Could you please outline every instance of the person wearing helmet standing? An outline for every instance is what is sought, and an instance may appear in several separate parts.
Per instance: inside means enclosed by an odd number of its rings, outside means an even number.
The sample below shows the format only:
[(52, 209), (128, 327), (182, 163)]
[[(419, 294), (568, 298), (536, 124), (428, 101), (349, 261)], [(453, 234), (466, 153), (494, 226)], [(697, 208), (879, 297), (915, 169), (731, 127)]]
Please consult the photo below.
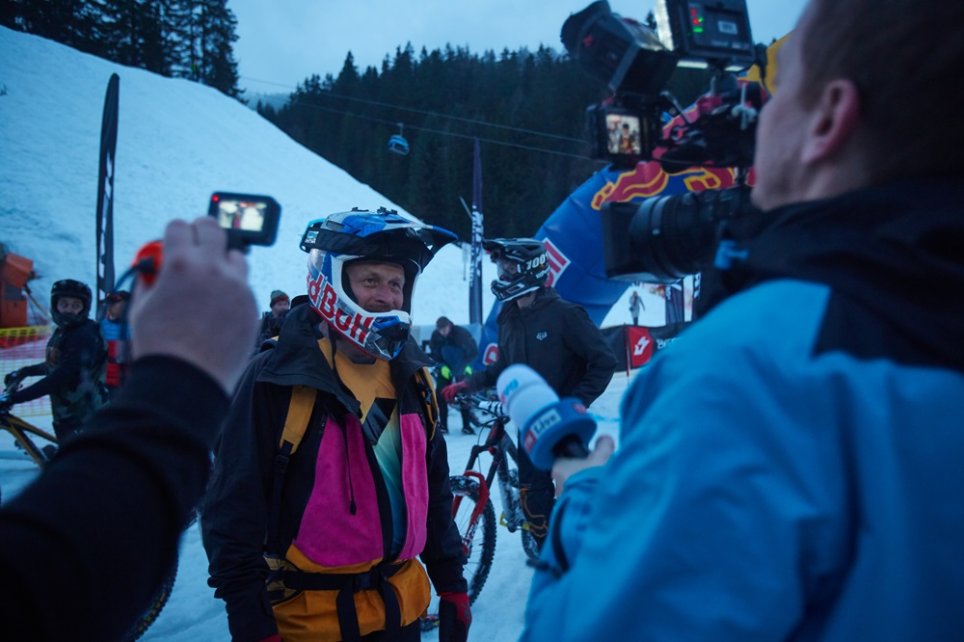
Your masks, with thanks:
[[(84, 283), (70, 279), (54, 282), (51, 291), (50, 310), (56, 329), (46, 345), (46, 361), (9, 372), (4, 379), (6, 388), (13, 391), (6, 395), (1, 405), (9, 406), (39, 398), (46, 395), (50, 396), (54, 432), (61, 444), (79, 430), (83, 423), (108, 400), (104, 384), (106, 357), (106, 348), (97, 323), (89, 318), (92, 296), (90, 288)], [(21, 380), (32, 376), (43, 376), (40, 380), (25, 388), (17, 390)]]
[(276, 346), (256, 356), (239, 384), (217, 453), (211, 486), (203, 510), (202, 533), (210, 564), (210, 584), (225, 602), (233, 640), (419, 640), (419, 617), (430, 603), (429, 575), (440, 597), (440, 641), (465, 641), (471, 617), (463, 574), (464, 552), (451, 513), (452, 500), (445, 442), (436, 428), (438, 415), (427, 359), (410, 336), (412, 294), (416, 279), (440, 247), (456, 239), (450, 232), (385, 211), (353, 210), (310, 222), (300, 245), (308, 255), (308, 305), (295, 306), (287, 315)]
[[(498, 317), (499, 332), (497, 361), (465, 380), (442, 388), (442, 396), (450, 402), (461, 391), (471, 391), (494, 386), (500, 373), (510, 365), (519, 363), (528, 365), (541, 375), (560, 397), (576, 397), (588, 406), (605, 390), (611, 379), (616, 365), (615, 357), (602, 335), (582, 307), (563, 300), (551, 287), (546, 286), (549, 268), (545, 247), (538, 239), (493, 239), (483, 241), (483, 248), (498, 266), (498, 279), (492, 282), (492, 291), (503, 306)], [(554, 500), (554, 490), (550, 473), (536, 470), (522, 448), (518, 451), (521, 502), (531, 531), (540, 547), (544, 541)]]

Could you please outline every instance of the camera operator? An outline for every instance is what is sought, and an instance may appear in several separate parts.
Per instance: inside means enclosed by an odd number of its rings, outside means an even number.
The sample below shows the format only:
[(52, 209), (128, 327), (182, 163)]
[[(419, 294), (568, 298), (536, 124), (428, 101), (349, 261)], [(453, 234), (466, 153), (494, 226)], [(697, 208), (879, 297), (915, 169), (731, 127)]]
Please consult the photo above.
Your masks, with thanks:
[[(165, 263), (154, 286), (137, 288), (131, 310), (133, 363), (130, 376), (109, 404), (93, 415), (85, 429), (70, 440), (34, 483), (0, 510), (0, 629), (8, 640), (118, 640), (147, 606), (176, 559), (179, 536), (205, 487), (210, 466), (209, 451), (228, 409), (228, 396), (241, 375), (255, 335), (256, 304), (246, 281), (247, 265), (240, 251), (225, 252), (226, 237), (213, 218), (207, 217), (190, 224), (177, 220), (168, 225), (164, 240)], [(191, 316), (180, 312), (185, 299), (197, 302)]]
[(964, 139), (954, 79), (964, 64), (964, 39), (953, 35), (964, 20), (964, 2), (812, 0), (779, 56), (779, 87), (761, 115), (756, 141), (754, 202), (770, 219), (762, 231), (741, 241), (741, 258), (722, 274), (731, 295), (639, 374), (623, 402), (620, 450), (606, 463), (613, 442), (603, 437), (588, 460), (558, 460), (554, 469), (557, 484), (565, 484), (528, 602), (523, 640), (959, 640), (964, 630), (964, 566), (958, 563), (964, 528), (960, 491), (964, 486), (964, 435), (959, 404), (964, 394)]

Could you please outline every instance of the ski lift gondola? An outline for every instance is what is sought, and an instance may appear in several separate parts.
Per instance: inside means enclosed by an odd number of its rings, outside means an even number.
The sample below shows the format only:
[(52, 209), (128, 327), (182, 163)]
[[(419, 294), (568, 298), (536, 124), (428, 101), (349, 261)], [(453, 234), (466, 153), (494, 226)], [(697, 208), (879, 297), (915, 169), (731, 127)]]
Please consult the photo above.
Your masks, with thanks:
[(391, 136), (388, 142), (388, 150), (392, 153), (404, 156), (408, 155), (409, 151), (409, 144), (403, 135), (403, 124), (398, 122), (399, 129), (399, 133)]

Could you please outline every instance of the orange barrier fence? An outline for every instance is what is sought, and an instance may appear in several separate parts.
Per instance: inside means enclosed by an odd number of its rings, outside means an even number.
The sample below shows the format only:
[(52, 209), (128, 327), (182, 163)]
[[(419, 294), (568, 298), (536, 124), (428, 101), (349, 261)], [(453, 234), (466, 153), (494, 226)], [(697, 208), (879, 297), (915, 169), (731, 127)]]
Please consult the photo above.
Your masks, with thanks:
[[(46, 345), (51, 333), (51, 326), (28, 326), (12, 328), (0, 328), (0, 382), (7, 373), (17, 369), (44, 361)], [(51, 411), (48, 397), (44, 396), (38, 399), (15, 406), (14, 413), (20, 417), (50, 415)], [(29, 378), (24, 381), (23, 385), (28, 385), (37, 379)]]

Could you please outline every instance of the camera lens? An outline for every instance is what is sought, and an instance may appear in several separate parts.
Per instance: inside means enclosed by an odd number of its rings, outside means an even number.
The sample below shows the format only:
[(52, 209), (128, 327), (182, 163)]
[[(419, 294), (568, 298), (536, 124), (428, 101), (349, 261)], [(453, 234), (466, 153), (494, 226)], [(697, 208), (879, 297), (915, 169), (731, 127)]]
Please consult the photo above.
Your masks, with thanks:
[(648, 267), (648, 271), (663, 281), (675, 281), (686, 275), (696, 273), (711, 260), (715, 245), (717, 231), (714, 218), (715, 191), (702, 194), (688, 193), (680, 195), (649, 198), (641, 204), (630, 225), (630, 244), (639, 261)]
[(608, 203), (602, 213), (606, 274), (611, 278), (629, 278), (642, 281), (670, 283), (706, 269), (712, 262), (725, 221), (741, 218), (753, 211), (749, 204), (749, 187), (728, 189), (649, 198), (638, 205), (634, 203)]

